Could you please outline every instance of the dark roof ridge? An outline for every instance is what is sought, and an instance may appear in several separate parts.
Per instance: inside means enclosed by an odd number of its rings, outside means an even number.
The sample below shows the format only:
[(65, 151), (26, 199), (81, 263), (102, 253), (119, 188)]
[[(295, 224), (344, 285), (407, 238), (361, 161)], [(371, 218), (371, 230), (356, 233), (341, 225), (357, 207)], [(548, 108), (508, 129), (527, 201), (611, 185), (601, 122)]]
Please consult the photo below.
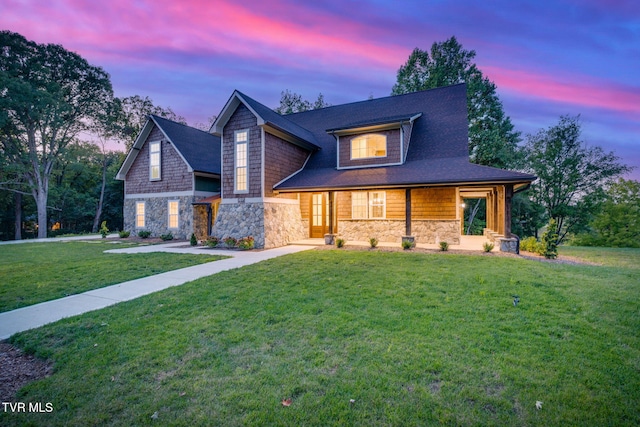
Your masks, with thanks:
[(213, 135), (207, 131), (202, 130), (187, 124), (179, 122), (154, 114), (149, 114), (149, 116), (154, 118), (155, 119), (159, 119), (170, 122), (170, 123), (175, 124), (186, 127), (190, 129), (199, 131), (204, 133), (208, 135)]
[(280, 115), (285, 118), (298, 115), (302, 115), (309, 112), (314, 111), (326, 110), (334, 108), (349, 106), (354, 106), (358, 104), (363, 104), (392, 98), (408, 96), (414, 96), (417, 94), (421, 94), (425, 92), (430, 92), (447, 89), (458, 86), (466, 85), (466, 82), (456, 84), (427, 89), (395, 95), (391, 95), (363, 100), (339, 104), (329, 106), (321, 108), (298, 112)]

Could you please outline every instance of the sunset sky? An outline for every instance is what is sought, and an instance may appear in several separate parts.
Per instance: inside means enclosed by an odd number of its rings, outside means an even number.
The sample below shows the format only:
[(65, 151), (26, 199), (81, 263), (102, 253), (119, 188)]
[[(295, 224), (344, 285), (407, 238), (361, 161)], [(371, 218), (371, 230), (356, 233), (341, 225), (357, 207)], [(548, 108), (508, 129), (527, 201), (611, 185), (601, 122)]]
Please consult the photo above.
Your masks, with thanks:
[(496, 85), (505, 110), (523, 136), (556, 124), (561, 115), (581, 115), (584, 142), (615, 152), (627, 164), (638, 168), (626, 177), (640, 180), (640, 4), (635, 0), (472, 1), (362, 0), (295, 1), (291, 0), (246, 1), (214, 0), (111, 0), (107, 1), (57, 0), (0, 0), (0, 29), (17, 32), (39, 43), (56, 43), (85, 57), (89, 62), (105, 69), (110, 75), (117, 96), (147, 95), (158, 105), (171, 108), (191, 124), (202, 123), (219, 112), (235, 88), (272, 108), (278, 105), (281, 91), (288, 89), (313, 101), (321, 92), (329, 103), (336, 104), (389, 95), (399, 69), (414, 48), (429, 49), (432, 43), (455, 36), (465, 49), (477, 51), (476, 64)]

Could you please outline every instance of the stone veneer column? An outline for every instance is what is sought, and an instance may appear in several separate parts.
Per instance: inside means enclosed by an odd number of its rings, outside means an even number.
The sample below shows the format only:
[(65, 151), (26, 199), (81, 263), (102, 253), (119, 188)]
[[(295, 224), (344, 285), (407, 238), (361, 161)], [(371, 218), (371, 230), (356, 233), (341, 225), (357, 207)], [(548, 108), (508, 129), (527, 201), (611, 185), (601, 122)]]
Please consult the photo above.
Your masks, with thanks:
[(222, 203), (219, 208), (217, 217), (212, 234), (217, 238), (233, 237), (237, 239), (249, 236), (254, 238), (256, 248), (271, 248), (283, 246), (293, 241), (306, 238), (301, 218), (299, 204), (295, 203), (253, 202), (251, 203)]

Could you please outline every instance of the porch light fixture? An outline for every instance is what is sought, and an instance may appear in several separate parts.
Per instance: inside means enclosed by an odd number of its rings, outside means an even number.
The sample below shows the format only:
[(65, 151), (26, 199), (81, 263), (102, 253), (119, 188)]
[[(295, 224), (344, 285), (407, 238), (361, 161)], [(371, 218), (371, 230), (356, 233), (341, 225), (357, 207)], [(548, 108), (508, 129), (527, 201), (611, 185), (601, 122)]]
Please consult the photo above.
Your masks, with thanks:
[(461, 203), (460, 206), (463, 210), (466, 206), (466, 204), (465, 203)]

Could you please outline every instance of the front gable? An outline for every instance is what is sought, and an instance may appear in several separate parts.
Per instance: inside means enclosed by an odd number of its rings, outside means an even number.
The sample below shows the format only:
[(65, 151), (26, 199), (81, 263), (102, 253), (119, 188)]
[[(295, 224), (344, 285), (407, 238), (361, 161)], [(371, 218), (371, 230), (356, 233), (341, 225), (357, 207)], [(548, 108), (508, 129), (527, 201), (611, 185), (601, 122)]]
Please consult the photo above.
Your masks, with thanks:
[[(127, 157), (128, 162), (126, 172), (124, 163), (117, 177), (125, 181), (125, 194), (136, 194), (159, 193), (189, 191), (193, 190), (193, 172), (159, 127), (149, 120), (150, 128), (143, 134), (147, 137), (142, 141), (137, 141)], [(157, 158), (159, 169), (159, 175), (154, 177), (155, 169), (151, 166)], [(154, 144), (159, 148), (159, 152), (151, 154), (151, 148)]]

